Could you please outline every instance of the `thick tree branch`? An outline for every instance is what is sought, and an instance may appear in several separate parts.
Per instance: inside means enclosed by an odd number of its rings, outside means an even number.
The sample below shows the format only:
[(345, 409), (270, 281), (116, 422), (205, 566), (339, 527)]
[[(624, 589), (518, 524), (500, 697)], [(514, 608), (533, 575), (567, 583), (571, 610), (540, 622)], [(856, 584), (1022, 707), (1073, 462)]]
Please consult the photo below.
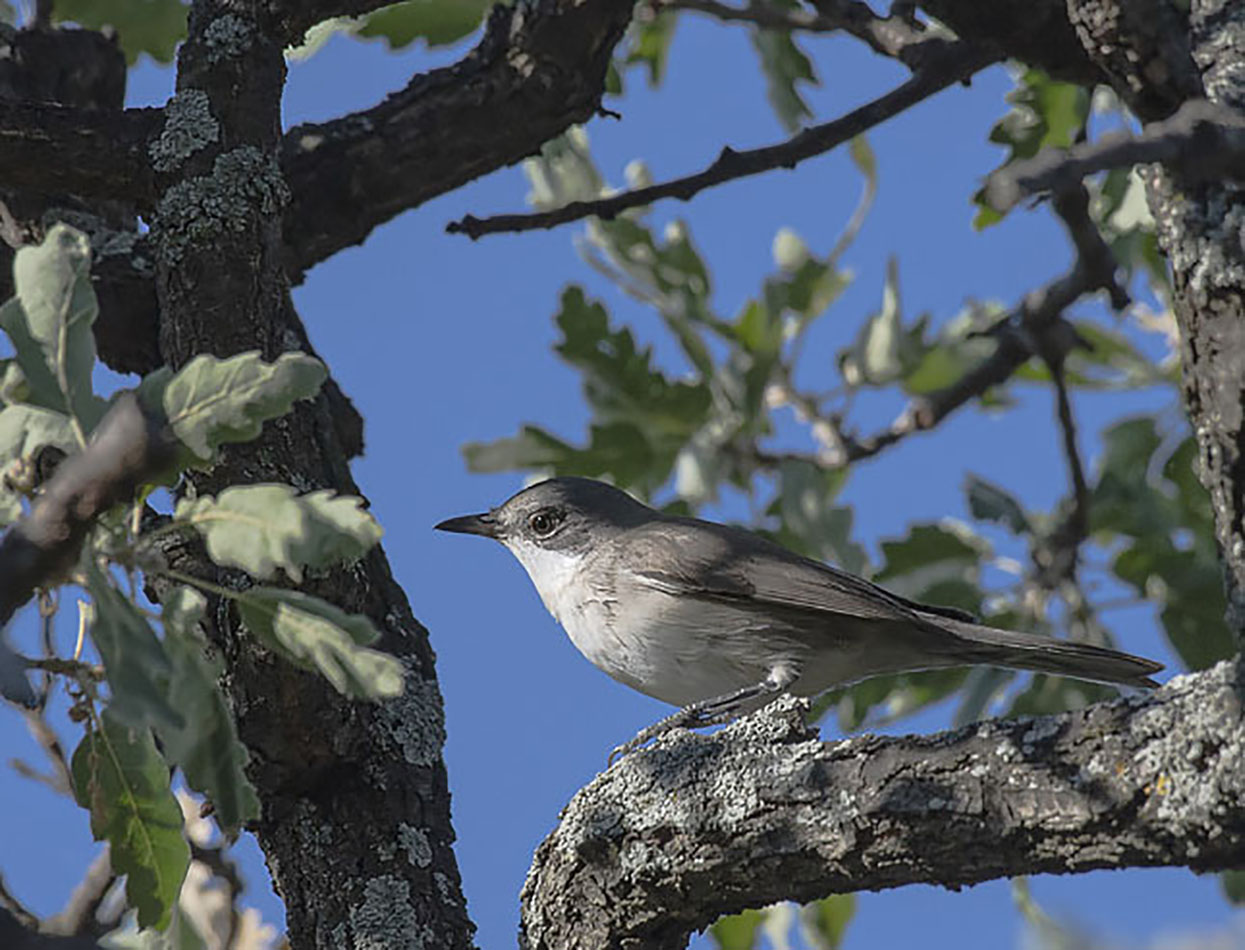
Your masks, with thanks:
[(696, 174), (590, 201), (575, 201), (555, 209), (536, 213), (499, 215), (483, 219), (470, 215), (448, 225), (450, 233), (462, 233), (474, 239), (486, 234), (544, 229), (590, 216), (611, 219), (623, 211), (669, 198), (687, 201), (707, 188), (779, 168), (793, 168), (796, 164), (826, 152), (902, 112), (956, 82), (964, 81), (999, 58), (994, 54), (963, 44), (952, 44), (898, 88), (835, 120), (805, 130), (783, 143), (738, 152), (726, 146), (712, 164)]
[(413, 78), (409, 85), (374, 108), (325, 123), (295, 127), (285, 136), (280, 160), (293, 197), (285, 215), (286, 267), (294, 283), (315, 263), (352, 244), (360, 243), (377, 225), (442, 193), (537, 152), (542, 144), (575, 123), (584, 122), (598, 110), (612, 51), (630, 21), (634, 0), (537, 0), (528, 3), (496, 5), (478, 46), (458, 64)]
[(990, 205), (999, 211), (1007, 211), (1030, 194), (1073, 187), (1087, 176), (1103, 170), (1152, 162), (1161, 163), (1186, 183), (1225, 178), (1245, 179), (1245, 116), (1200, 98), (1187, 101), (1169, 118), (1148, 124), (1139, 136), (1115, 132), (1095, 141), (1075, 145), (1066, 150), (1047, 148), (1031, 159), (1019, 161), (995, 171), (987, 181), (985, 194)]
[(1105, 81), (1104, 74), (1083, 50), (1070, 20), (1064, 0), (991, 0), (987, 4), (976, 0), (919, 0), (919, 6), (948, 27), (964, 40), (1001, 49), (1007, 57), (1041, 68), (1056, 78), (1088, 85)]
[(1159, 691), (1053, 716), (981, 723), (948, 733), (890, 738), (863, 736), (826, 744), (802, 723), (804, 704), (788, 698), (709, 737), (680, 731), (624, 759), (577, 794), (536, 854), (522, 897), (521, 946), (529, 950), (592, 946), (677, 948), (719, 916), (785, 899), (806, 901), (827, 895), (924, 883), (953, 887), (1013, 875), (1166, 865), (1212, 870), (1239, 866), (1245, 843), (1245, 733), (1234, 661), (1202, 673), (1177, 678)]
[(148, 147), (154, 131), (160, 126), (161, 109), (131, 109), (120, 112), (68, 107), (47, 102), (0, 100), (0, 162), (4, 188), (33, 190), (44, 194), (69, 193), (81, 196), (134, 201), (141, 204), (150, 200), (153, 187)]
[[(415, 619), (381, 549), (375, 547), (358, 563), (306, 576), (300, 588), (354, 614), (367, 614), (381, 632), (379, 646), (401, 659), (406, 675), (404, 695), (380, 704), (357, 703), (335, 692), (327, 681), (284, 662), (260, 646), (226, 605), (214, 604), (207, 629), (227, 665), (224, 680), (242, 741), (250, 750), (249, 774), (262, 804), (254, 828), (286, 908), (290, 943), (295, 947), (400, 946), (416, 941), (429, 950), (467, 950), (472, 936), (455, 859), (445, 766), (443, 712), (428, 635)], [(153, 234), (161, 357), (176, 368), (204, 351), (223, 356), (255, 348), (270, 359), (298, 345), (302, 327), (292, 307), (283, 257), (282, 216), (289, 194), (280, 166), (280, 107), (284, 69), (281, 40), (265, 28), (256, 5), (220, 0), (195, 0), (177, 66), (179, 94), (204, 104), (219, 126), (220, 136), (165, 167), (157, 178), (158, 208)], [(230, 484), (271, 480), (358, 495), (327, 401), (320, 397), (266, 426), (257, 441), (228, 447), (213, 470), (188, 473), (188, 482), (199, 492), (217, 493)], [(212, 579), (218, 570), (195, 544), (165, 552), (172, 568)], [(225, 17), (251, 40), (222, 51), (212, 41)], [(432, 131), (422, 128), (410, 134), (428, 138)]]

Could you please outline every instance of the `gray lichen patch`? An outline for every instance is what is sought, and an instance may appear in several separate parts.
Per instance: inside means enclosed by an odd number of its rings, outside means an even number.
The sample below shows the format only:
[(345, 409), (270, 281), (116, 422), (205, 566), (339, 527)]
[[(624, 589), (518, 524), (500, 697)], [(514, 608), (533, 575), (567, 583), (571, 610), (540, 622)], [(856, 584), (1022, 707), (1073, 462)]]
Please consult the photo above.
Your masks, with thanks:
[(243, 146), (218, 156), (210, 175), (191, 178), (168, 189), (158, 204), (155, 227), (160, 251), (171, 264), (177, 263), (190, 248), (214, 245), (229, 233), (242, 233), (257, 219), (277, 215), (288, 201), (289, 193), (276, 160), (253, 146)]
[(154, 169), (161, 172), (170, 172), (196, 152), (219, 139), (220, 135), (219, 125), (212, 114), (208, 95), (200, 89), (186, 89), (173, 96), (165, 106), (165, 122), (160, 135), (148, 148)]
[(229, 13), (214, 20), (204, 31), (203, 42), (207, 49), (207, 57), (210, 63), (215, 64), (223, 60), (242, 54), (250, 47), (253, 37), (252, 25), (235, 14)]
[(432, 863), (432, 849), (427, 835), (423, 830), (402, 822), (398, 830), (398, 837), (399, 843), (406, 853), (410, 863), (417, 867), (426, 868)]
[(381, 875), (366, 882), (362, 901), (349, 910), (349, 940), (340, 924), (333, 935), (336, 946), (353, 950), (417, 950), (435, 942), (435, 934), (425, 925), (421, 926), (411, 903), (410, 885), (406, 880), (390, 875)]
[(381, 722), (387, 728), (407, 764), (422, 766), (432, 765), (439, 760), (445, 740), (443, 703), (435, 680), (424, 680), (411, 670), (406, 679), (406, 688), (402, 695), (381, 705)]

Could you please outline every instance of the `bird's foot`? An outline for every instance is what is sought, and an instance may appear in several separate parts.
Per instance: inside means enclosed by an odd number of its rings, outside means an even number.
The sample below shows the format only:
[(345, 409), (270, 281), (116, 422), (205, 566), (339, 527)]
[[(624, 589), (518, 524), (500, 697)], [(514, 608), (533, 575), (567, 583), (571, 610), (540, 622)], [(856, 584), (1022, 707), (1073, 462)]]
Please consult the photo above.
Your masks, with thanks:
[(721, 697), (687, 706), (645, 728), (629, 741), (613, 749), (607, 761), (607, 768), (623, 756), (657, 739), (671, 731), (681, 728), (698, 728), (721, 724), (729, 721), (734, 718), (738, 708), (738, 702), (724, 703)]

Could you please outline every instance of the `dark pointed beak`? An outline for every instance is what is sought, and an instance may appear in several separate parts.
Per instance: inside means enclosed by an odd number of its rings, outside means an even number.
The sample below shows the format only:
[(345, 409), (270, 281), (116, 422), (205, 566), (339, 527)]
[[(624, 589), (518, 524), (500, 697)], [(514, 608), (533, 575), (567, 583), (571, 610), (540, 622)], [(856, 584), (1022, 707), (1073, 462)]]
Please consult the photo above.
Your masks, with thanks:
[(498, 538), (498, 524), (490, 513), (483, 513), (452, 518), (435, 525), (435, 529), (448, 532), (478, 535), (493, 538)]

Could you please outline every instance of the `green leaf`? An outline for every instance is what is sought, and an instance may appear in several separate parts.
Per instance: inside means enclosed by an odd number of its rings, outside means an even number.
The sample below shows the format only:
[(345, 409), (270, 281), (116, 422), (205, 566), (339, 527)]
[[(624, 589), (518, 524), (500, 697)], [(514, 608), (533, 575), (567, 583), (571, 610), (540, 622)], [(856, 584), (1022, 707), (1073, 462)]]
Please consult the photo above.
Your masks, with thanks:
[(657, 439), (672, 437), (680, 441), (690, 436), (704, 420), (710, 401), (708, 387), (702, 383), (672, 382), (652, 365), (652, 349), (638, 347), (629, 329), (612, 330), (606, 309), (600, 303), (586, 299), (581, 288), (572, 285), (563, 292), (561, 310), (555, 319), (564, 336), (555, 349), (563, 359), (582, 373), (585, 396), (601, 422), (624, 421), (640, 422)]
[[(912, 599), (935, 602), (935, 589), (942, 591), (954, 590), (959, 585), (967, 585), (973, 592), (980, 563), (988, 549), (986, 543), (965, 526), (948, 521), (941, 524), (916, 524), (911, 526), (906, 538), (882, 542), (884, 565), (874, 579)], [(976, 611), (981, 595), (978, 591), (969, 595), (970, 604), (944, 599), (936, 600), (943, 604)]]
[(1231, 870), (1223, 872), (1220, 876), (1220, 883), (1226, 899), (1232, 904), (1239, 906), (1245, 904), (1245, 870)]
[(91, 561), (87, 567), (87, 588), (92, 597), (95, 617), (90, 629), (91, 637), (100, 655), (112, 695), (110, 708), (116, 716), (134, 727), (141, 727), (151, 724), (163, 729), (180, 729), (184, 724), (183, 716), (171, 705), (170, 678), (173, 670), (161, 642), (146, 619), (136, 606), (114, 586), (110, 577)]
[(859, 574), (866, 568), (867, 560), (864, 549), (850, 540), (853, 513), (850, 507), (833, 505), (833, 501), (847, 478), (846, 469), (823, 470), (810, 463), (797, 460), (783, 461), (780, 472), (781, 492), (777, 503), (783, 529), (779, 541), (809, 556), (834, 563), (851, 572)]
[(800, 912), (800, 922), (809, 944), (817, 950), (838, 950), (842, 945), (843, 937), (856, 909), (856, 895), (850, 893), (830, 896), (803, 906)]
[(108, 841), (113, 871), (125, 875), (128, 904), (136, 908), (140, 927), (163, 927), (167, 924), (189, 864), (190, 851), (183, 835), (183, 814), (169, 786), (169, 768), (157, 750), (147, 728), (132, 728), (117, 718), (106, 709), (97, 728), (90, 730), (72, 755), (71, 766), (76, 801), (90, 812), (93, 838)]
[(331, 604), (302, 592), (257, 586), (239, 594), (237, 600), (239, 611), (248, 629), (266, 646), (304, 669), (317, 670), (341, 693), (355, 698), (377, 700), (398, 696), (403, 690), (403, 668), (398, 658), (366, 647), (378, 639), (378, 632), (366, 616), (348, 614)]
[(367, 38), (383, 38), (391, 49), (400, 49), (422, 38), (429, 47), (446, 46), (471, 34), (480, 26), (485, 14), (493, 6), (493, 0), (406, 0), (377, 10), (368, 15), (356, 31), (356, 35)]
[(14, 345), (17, 362), (24, 375), (30, 403), (75, 416), (88, 433), (103, 414), (106, 404), (92, 393), (91, 385), (96, 353), (92, 326), (99, 311), (90, 281), (90, 244), (85, 235), (63, 224), (56, 224), (40, 245), (20, 248), (14, 259), (15, 298), (0, 309), (0, 324)]
[[(1013, 108), (990, 130), (989, 141), (1009, 147), (1008, 155), (1000, 168), (1020, 159), (1030, 158), (1046, 147), (1066, 148), (1074, 142), (1084, 127), (1090, 108), (1089, 90), (1079, 85), (1053, 80), (1039, 69), (1029, 68), (1017, 77), (1015, 86), (1005, 99)], [(973, 197), (979, 211), (973, 223), (975, 228), (982, 229), (1002, 219), (1002, 215), (985, 202), (984, 188)]]
[[(758, 28), (751, 33), (752, 44), (759, 55), (761, 66), (767, 81), (767, 94), (772, 107), (784, 128), (792, 133), (799, 129), (803, 120), (810, 117), (812, 113), (800, 94), (798, 83), (819, 84), (811, 62), (796, 43), (790, 32)], [(794, 3), (775, 1), (774, 6), (793, 7)]]
[(210, 460), (219, 446), (228, 442), (248, 441), (257, 437), (264, 421), (289, 413), (295, 401), (314, 397), (328, 374), (320, 361), (301, 353), (285, 353), (272, 363), (264, 362), (258, 352), (247, 352), (222, 360), (208, 354), (196, 356), (171, 378), (156, 377), (148, 384), (153, 396), (164, 383), (160, 401), (173, 432), (182, 443), (202, 461)]
[[(69, 417), (61, 413), (28, 405), (19, 404), (5, 407), (0, 413), (0, 474), (16, 461), (32, 459), (43, 447), (52, 446), (68, 453), (75, 451), (78, 445)], [(21, 494), (12, 488), (0, 476), (0, 527), (13, 523), (22, 515)]]
[(674, 11), (662, 9), (653, 16), (651, 8), (647, 8), (633, 20), (628, 32), (627, 51), (623, 61), (626, 66), (641, 65), (647, 68), (650, 86), (658, 86), (662, 80), (677, 19)]
[(299, 495), (292, 486), (281, 484), (259, 484), (226, 488), (218, 497), (206, 496), (178, 501), (174, 520), (192, 524), (205, 540), (210, 558), (222, 566), (239, 568), (260, 579), (270, 579), (279, 567), (295, 581), (301, 581), (303, 567), (319, 568), (359, 558), (378, 542), (383, 531), (373, 517), (361, 508), (363, 500), (357, 496), (339, 496), (326, 489)]
[(222, 664), (208, 655), (208, 644), (200, 629), (207, 602), (201, 593), (186, 587), (177, 587), (164, 596), (162, 619), (165, 632), (164, 648), (172, 667), (170, 695), (176, 696), (185, 723), (181, 729), (162, 727), (160, 731), (163, 747), (171, 763), (181, 768), (189, 787), (207, 797), (214, 807), (214, 817), (226, 835), (235, 835), (244, 823), (259, 816), (259, 801), (245, 773), (248, 755), (238, 738), (232, 715), (218, 685)]
[(756, 944), (757, 933), (765, 918), (765, 912), (750, 909), (735, 915), (719, 918), (709, 929), (709, 934), (721, 950), (753, 950)]
[(967, 478), (965, 490), (970, 511), (973, 516), (978, 519), (1002, 524), (1015, 534), (1021, 535), (1030, 533), (1032, 529), (1028, 518), (1023, 508), (1015, 497), (1000, 487), (971, 474)]
[(188, 5), (179, 0), (54, 0), (53, 22), (73, 22), (87, 29), (98, 30), (107, 26), (115, 29), (129, 64), (133, 65), (142, 53), (146, 53), (160, 63), (171, 63), (178, 43), (185, 38)]

